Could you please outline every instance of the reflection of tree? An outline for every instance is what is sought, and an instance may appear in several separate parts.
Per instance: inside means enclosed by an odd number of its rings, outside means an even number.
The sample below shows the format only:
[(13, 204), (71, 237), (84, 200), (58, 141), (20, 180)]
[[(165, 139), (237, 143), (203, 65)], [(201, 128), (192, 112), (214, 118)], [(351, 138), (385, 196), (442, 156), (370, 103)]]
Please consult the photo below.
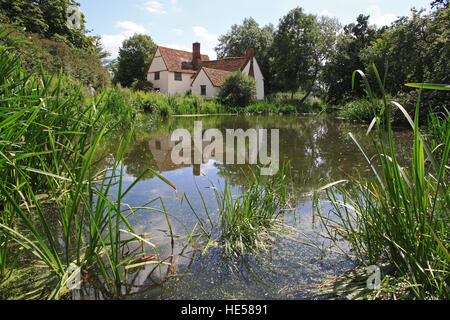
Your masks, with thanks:
[[(350, 175), (354, 176), (359, 175), (365, 178), (372, 178), (373, 173), (367, 169), (367, 162), (354, 142), (349, 138), (348, 133), (352, 131), (370, 156), (375, 155), (375, 149), (372, 144), (370, 137), (366, 135), (366, 128), (354, 125), (326, 116), (316, 116), (303, 118), (290, 118), (290, 122), (284, 123), (275, 117), (271, 120), (267, 119), (259, 119), (259, 124), (268, 129), (273, 128), (280, 128), (280, 162), (289, 161), (293, 180), (300, 192), (308, 192), (320, 185), (346, 178)], [(242, 171), (248, 170), (248, 166), (239, 166), (223, 164), (217, 164), (221, 175), (229, 177), (230, 182), (234, 185), (241, 185), (246, 181)], [(410, 143), (402, 137), (397, 144), (397, 150), (402, 150), (401, 155), (409, 155)], [(406, 159), (401, 159), (402, 163), (407, 163)], [(404, 134), (400, 132), (396, 135), (403, 136)]]
[[(350, 138), (348, 133), (352, 132), (366, 151), (369, 156), (373, 156), (376, 151), (369, 136), (366, 135), (366, 127), (356, 125), (328, 116), (310, 116), (306, 117), (278, 116), (260, 116), (259, 117), (229, 116), (193, 117), (176, 117), (157, 123), (149, 128), (144, 128), (137, 129), (125, 156), (125, 164), (130, 175), (137, 176), (149, 167), (161, 172), (174, 170), (185, 166), (176, 166), (171, 163), (169, 140), (170, 135), (176, 128), (182, 128), (193, 131), (195, 121), (202, 121), (202, 126), (204, 131), (210, 128), (217, 128), (221, 130), (224, 138), (226, 129), (241, 129), (246, 130), (251, 128), (280, 129), (280, 139), (279, 143), (280, 162), (290, 161), (291, 174), (296, 187), (302, 192), (308, 192), (320, 185), (345, 178), (349, 175), (359, 175), (366, 178), (372, 178), (372, 172), (368, 168), (367, 163), (357, 146)], [(242, 165), (234, 165), (214, 163), (219, 170), (219, 175), (228, 177), (231, 184), (237, 186), (244, 185), (246, 173), (259, 170), (256, 166)], [(408, 164), (407, 157), (411, 150), (410, 135), (406, 132), (396, 132), (395, 135), (399, 137), (396, 144), (400, 163), (404, 165)], [(165, 149), (166, 157), (155, 149)], [(114, 147), (114, 143), (110, 143), (110, 147)], [(151, 174), (145, 178), (152, 178)]]
[[(139, 176), (142, 172), (148, 168), (151, 168), (156, 170), (158, 169), (156, 163), (153, 158), (153, 156), (149, 149), (148, 144), (146, 140), (142, 140), (131, 144), (130, 145), (124, 157), (124, 163), (126, 166), (127, 173), (135, 177)], [(153, 173), (149, 172), (145, 175), (144, 179), (149, 179), (153, 177)]]

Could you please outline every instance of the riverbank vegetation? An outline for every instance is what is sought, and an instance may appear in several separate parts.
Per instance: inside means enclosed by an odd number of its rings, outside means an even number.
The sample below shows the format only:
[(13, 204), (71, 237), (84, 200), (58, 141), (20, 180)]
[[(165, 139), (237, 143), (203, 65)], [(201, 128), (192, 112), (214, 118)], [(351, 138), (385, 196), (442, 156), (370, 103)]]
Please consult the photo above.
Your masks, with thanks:
[[(320, 218), (329, 238), (336, 244), (343, 239), (351, 244), (352, 251), (342, 250), (360, 266), (384, 266), (384, 275), (372, 297), (385, 298), (447, 299), (450, 295), (449, 278), (450, 255), (448, 250), (450, 242), (449, 226), (450, 222), (450, 198), (448, 161), (450, 146), (450, 129), (433, 116), (434, 138), (439, 137), (439, 144), (433, 142), (434, 150), (424, 138), (419, 128), (421, 93), (419, 95), (413, 121), (401, 105), (384, 98), (382, 111), (378, 112), (368, 131), (377, 150), (375, 157), (369, 158), (363, 148), (350, 132), (350, 136), (362, 151), (376, 179), (372, 181), (351, 177), (347, 180), (334, 183), (325, 187), (327, 198), (334, 208), (329, 212), (320, 212)], [(391, 113), (394, 107), (403, 112), (414, 133), (412, 164), (407, 167), (400, 167), (392, 135)], [(377, 75), (380, 91), (384, 93), (384, 88), (375, 67), (373, 72)], [(361, 292), (368, 288), (365, 283), (353, 289)], [(374, 107), (379, 103), (371, 94), (369, 99)], [(368, 81), (366, 75), (360, 71), (364, 81)], [(434, 86), (438, 89), (449, 89), (444, 86)], [(345, 287), (340, 289), (348, 295), (355, 292), (345, 292)], [(382, 164), (377, 170), (375, 162)], [(395, 279), (394, 284), (389, 283), (389, 279)], [(320, 210), (320, 203), (315, 206)]]
[[(22, 292), (22, 297), (59, 299), (66, 293), (71, 281), (85, 277), (94, 270), (112, 298), (119, 297), (129, 266), (147, 256), (151, 253), (155, 257), (150, 261), (158, 267), (170, 267), (146, 239), (135, 232), (125, 217), (134, 210), (123, 203), (122, 199), (140, 179), (127, 188), (123, 188), (123, 155), (132, 134), (133, 121), (128, 108), (122, 109), (114, 107), (111, 94), (105, 94), (87, 104), (80, 94), (82, 86), (72, 87), (66, 84), (66, 78), (61, 75), (50, 75), (39, 69), (30, 74), (13, 48), (25, 40), (16, 40), (0, 47), (0, 99), (1, 103), (0, 122), (0, 188), (1, 192), (0, 199), (0, 283), (7, 283), (10, 278), (17, 279), (16, 273), (29, 264), (35, 265), (35, 273), (42, 277), (39, 287), (28, 286), (28, 291)], [(100, 159), (108, 158), (109, 167), (97, 169), (98, 157), (97, 148), (101, 140), (119, 126), (130, 126), (130, 134), (118, 141), (115, 154), (101, 155)], [(3, 29), (0, 33), (0, 38), (4, 39), (11, 30)], [(137, 249), (123, 251), (124, 247), (130, 248), (135, 241)], [(8, 299), (7, 292), (2, 290), (2, 299)], [(146, 252), (145, 246), (153, 252)], [(170, 183), (155, 172), (165, 182)]]
[[(0, 1), (0, 19), (26, 27), (25, 31), (16, 27), (2, 26), (0, 32), (0, 286), (11, 286), (21, 266), (34, 266), (24, 272), (37, 274), (36, 287), (29, 287), (13, 297), (3, 290), (1, 298), (64, 298), (69, 284), (79, 274), (87, 283), (94, 273), (103, 287), (101, 298), (118, 298), (126, 282), (129, 270), (151, 264), (158, 268), (159, 283), (164, 281), (163, 275), (173, 274), (172, 257), (162, 257), (146, 235), (137, 234), (127, 219), (135, 210), (122, 201), (143, 176), (150, 174), (171, 187), (176, 186), (154, 170), (145, 167), (129, 187), (124, 187), (124, 155), (135, 126), (146, 116), (163, 121), (169, 116), (185, 115), (237, 113), (249, 115), (335, 112), (346, 119), (370, 125), (368, 133), (377, 151), (374, 157), (364, 153), (376, 180), (349, 177), (345, 182), (328, 184), (322, 191), (334, 208), (330, 213), (319, 212), (328, 238), (338, 245), (342, 239), (351, 245), (352, 251), (343, 250), (355, 264), (364, 267), (371, 265), (387, 266), (388, 272), (374, 298), (449, 299), (449, 198), (448, 161), (450, 147), (449, 104), (448, 90), (424, 90), (421, 85), (404, 86), (408, 83), (450, 83), (448, 68), (450, 57), (448, 44), (450, 11), (447, 1), (433, 1), (431, 13), (413, 10), (411, 17), (402, 17), (389, 26), (379, 28), (370, 25), (368, 16), (359, 16), (356, 22), (341, 28), (337, 20), (307, 14), (298, 7), (281, 19), (278, 29), (271, 25), (260, 28), (254, 19), (247, 19), (220, 37), (217, 51), (219, 57), (245, 55), (248, 48), (253, 47), (265, 77), (266, 99), (262, 101), (234, 100), (229, 93), (211, 101), (195, 94), (168, 96), (152, 91), (142, 74), (155, 47), (150, 38), (136, 36), (124, 45), (119, 61), (107, 61), (98, 37), (87, 37), (83, 19), (81, 31), (74, 31), (64, 24), (68, 1), (48, 1), (46, 6), (37, 6), (33, 1)], [(288, 201), (287, 172), (282, 170), (272, 181), (252, 180), (239, 196), (234, 195), (226, 179), (224, 187), (215, 193), (220, 215), (220, 240), (229, 256), (258, 251), (269, 238), (276, 219)], [(410, 125), (414, 133), (412, 159), (410, 167), (400, 167), (392, 135), (393, 123)], [(104, 137), (114, 134), (118, 128), (130, 128), (130, 135), (118, 139), (115, 153), (98, 155), (99, 146)], [(174, 242), (170, 217), (160, 197), (146, 204), (146, 209), (165, 216), (172, 246)], [(133, 47), (144, 41), (148, 43), (135, 71), (125, 67), (135, 60)], [(290, 31), (300, 27), (306, 31), (299, 47)], [(187, 240), (195, 251), (194, 236), (186, 228)], [(350, 136), (362, 151), (365, 147), (351, 134)], [(353, 70), (359, 70), (360, 78), (350, 76)], [(97, 93), (89, 95), (88, 87), (95, 87)], [(150, 206), (156, 202), (162, 205), (156, 209)], [(102, 161), (108, 164), (105, 168), (97, 166)], [(427, 85), (439, 89), (449, 86)]]

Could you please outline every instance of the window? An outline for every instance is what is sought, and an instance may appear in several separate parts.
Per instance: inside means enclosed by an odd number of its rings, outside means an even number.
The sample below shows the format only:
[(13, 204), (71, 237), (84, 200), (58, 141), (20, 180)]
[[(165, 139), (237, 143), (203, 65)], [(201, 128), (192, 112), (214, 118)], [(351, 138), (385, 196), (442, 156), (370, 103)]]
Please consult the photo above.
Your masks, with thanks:
[(160, 78), (160, 72), (155, 72), (154, 76), (154, 80), (159, 80)]
[(201, 91), (201, 95), (206, 96), (206, 85), (201, 85), (200, 87)]
[(176, 72), (175, 71), (175, 75), (174, 77), (176, 81), (182, 81), (182, 73)]

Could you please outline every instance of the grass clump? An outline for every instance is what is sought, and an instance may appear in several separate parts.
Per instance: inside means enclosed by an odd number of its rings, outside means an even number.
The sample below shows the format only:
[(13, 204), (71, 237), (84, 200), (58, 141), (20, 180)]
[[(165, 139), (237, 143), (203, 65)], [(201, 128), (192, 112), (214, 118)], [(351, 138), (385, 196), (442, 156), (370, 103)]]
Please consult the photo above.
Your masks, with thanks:
[[(81, 83), (75, 90), (63, 87), (65, 77), (49, 75), (41, 68), (29, 74), (13, 47), (25, 41), (17, 40), (7, 46), (0, 45), (0, 283), (4, 283), (18, 275), (24, 264), (23, 255), (27, 257), (27, 265), (38, 265), (47, 277), (38, 281), (34, 291), (39, 298), (59, 299), (70, 291), (69, 282), (83, 272), (87, 274), (94, 269), (98, 270), (102, 280), (111, 290), (113, 299), (120, 296), (122, 286), (126, 279), (127, 268), (135, 259), (144, 258), (146, 238), (136, 234), (125, 216), (135, 210), (124, 203), (124, 198), (149, 169), (142, 174), (127, 188), (123, 187), (124, 167), (124, 154), (133, 132), (119, 142), (115, 154), (109, 155), (107, 168), (97, 166), (100, 161), (96, 153), (102, 139), (118, 126), (131, 126), (133, 120), (127, 107), (130, 94), (119, 88), (114, 88), (87, 103), (80, 95), (82, 88)], [(132, 241), (137, 249), (128, 254), (124, 253)], [(150, 262), (158, 265), (159, 258), (156, 248), (152, 247), (155, 252), (155, 260)], [(0, 40), (12, 31), (0, 30)]]
[(215, 193), (220, 215), (219, 226), (220, 234), (220, 241), (223, 245), (226, 255), (237, 257), (247, 254), (257, 254), (273, 242), (273, 234), (282, 231), (283, 227), (280, 216), (288, 206), (288, 166), (284, 165), (276, 175), (269, 177), (261, 177), (253, 174), (247, 177), (247, 185), (241, 194), (234, 196), (229, 181), (225, 177), (224, 187), (221, 189), (214, 188)]
[[(449, 278), (450, 255), (448, 250), (450, 243), (450, 200), (448, 170), (448, 159), (450, 147), (450, 127), (442, 128), (439, 144), (442, 148), (442, 153), (438, 156), (425, 142), (419, 129), (420, 94), (416, 107), (414, 122), (404, 108), (396, 102), (388, 102), (384, 94), (382, 110), (374, 118), (368, 131), (376, 148), (377, 152), (374, 158), (382, 165), (380, 170), (375, 169), (372, 158), (367, 155), (352, 134), (349, 135), (363, 152), (373, 171), (375, 180), (371, 181), (352, 178), (343, 186), (338, 183), (330, 184), (325, 188), (327, 197), (333, 208), (329, 214), (319, 214), (328, 235), (337, 245), (341, 239), (348, 241), (352, 249), (350, 253), (343, 249), (358, 265), (389, 265), (392, 271), (383, 279), (381, 291), (390, 289), (385, 278), (391, 276), (402, 281), (397, 281), (405, 288), (403, 298), (431, 299), (429, 298), (448, 299), (450, 295)], [(397, 160), (390, 119), (392, 106), (396, 106), (405, 116), (413, 129), (414, 134), (412, 164), (409, 170), (400, 166)], [(374, 109), (379, 102), (373, 97), (367, 80), (363, 72), (357, 71), (362, 75), (369, 93), (369, 99)], [(382, 83), (374, 66), (380, 88), (384, 92)]]

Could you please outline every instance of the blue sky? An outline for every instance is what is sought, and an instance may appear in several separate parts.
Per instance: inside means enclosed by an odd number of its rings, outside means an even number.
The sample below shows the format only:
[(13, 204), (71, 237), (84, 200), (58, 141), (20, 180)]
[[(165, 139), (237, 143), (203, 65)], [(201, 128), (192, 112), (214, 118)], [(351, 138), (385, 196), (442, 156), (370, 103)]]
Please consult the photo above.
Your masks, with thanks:
[(218, 42), (217, 38), (228, 32), (232, 24), (241, 24), (244, 18), (253, 17), (262, 26), (271, 23), (277, 26), (280, 19), (292, 9), (298, 6), (304, 8), (305, 12), (338, 18), (343, 25), (353, 22), (360, 13), (371, 14), (371, 23), (381, 26), (390, 23), (398, 16), (409, 15), (411, 7), (429, 9), (431, 0), (297, 0), (154, 0), (78, 0), (81, 5), (80, 9), (86, 17), (88, 30), (92, 30), (91, 35), (100, 35), (105, 49), (111, 53), (111, 57), (115, 58), (122, 41), (136, 33), (148, 34), (159, 45), (191, 51), (193, 42), (200, 41), (202, 53), (207, 54), (213, 59), (216, 57), (214, 49)]

